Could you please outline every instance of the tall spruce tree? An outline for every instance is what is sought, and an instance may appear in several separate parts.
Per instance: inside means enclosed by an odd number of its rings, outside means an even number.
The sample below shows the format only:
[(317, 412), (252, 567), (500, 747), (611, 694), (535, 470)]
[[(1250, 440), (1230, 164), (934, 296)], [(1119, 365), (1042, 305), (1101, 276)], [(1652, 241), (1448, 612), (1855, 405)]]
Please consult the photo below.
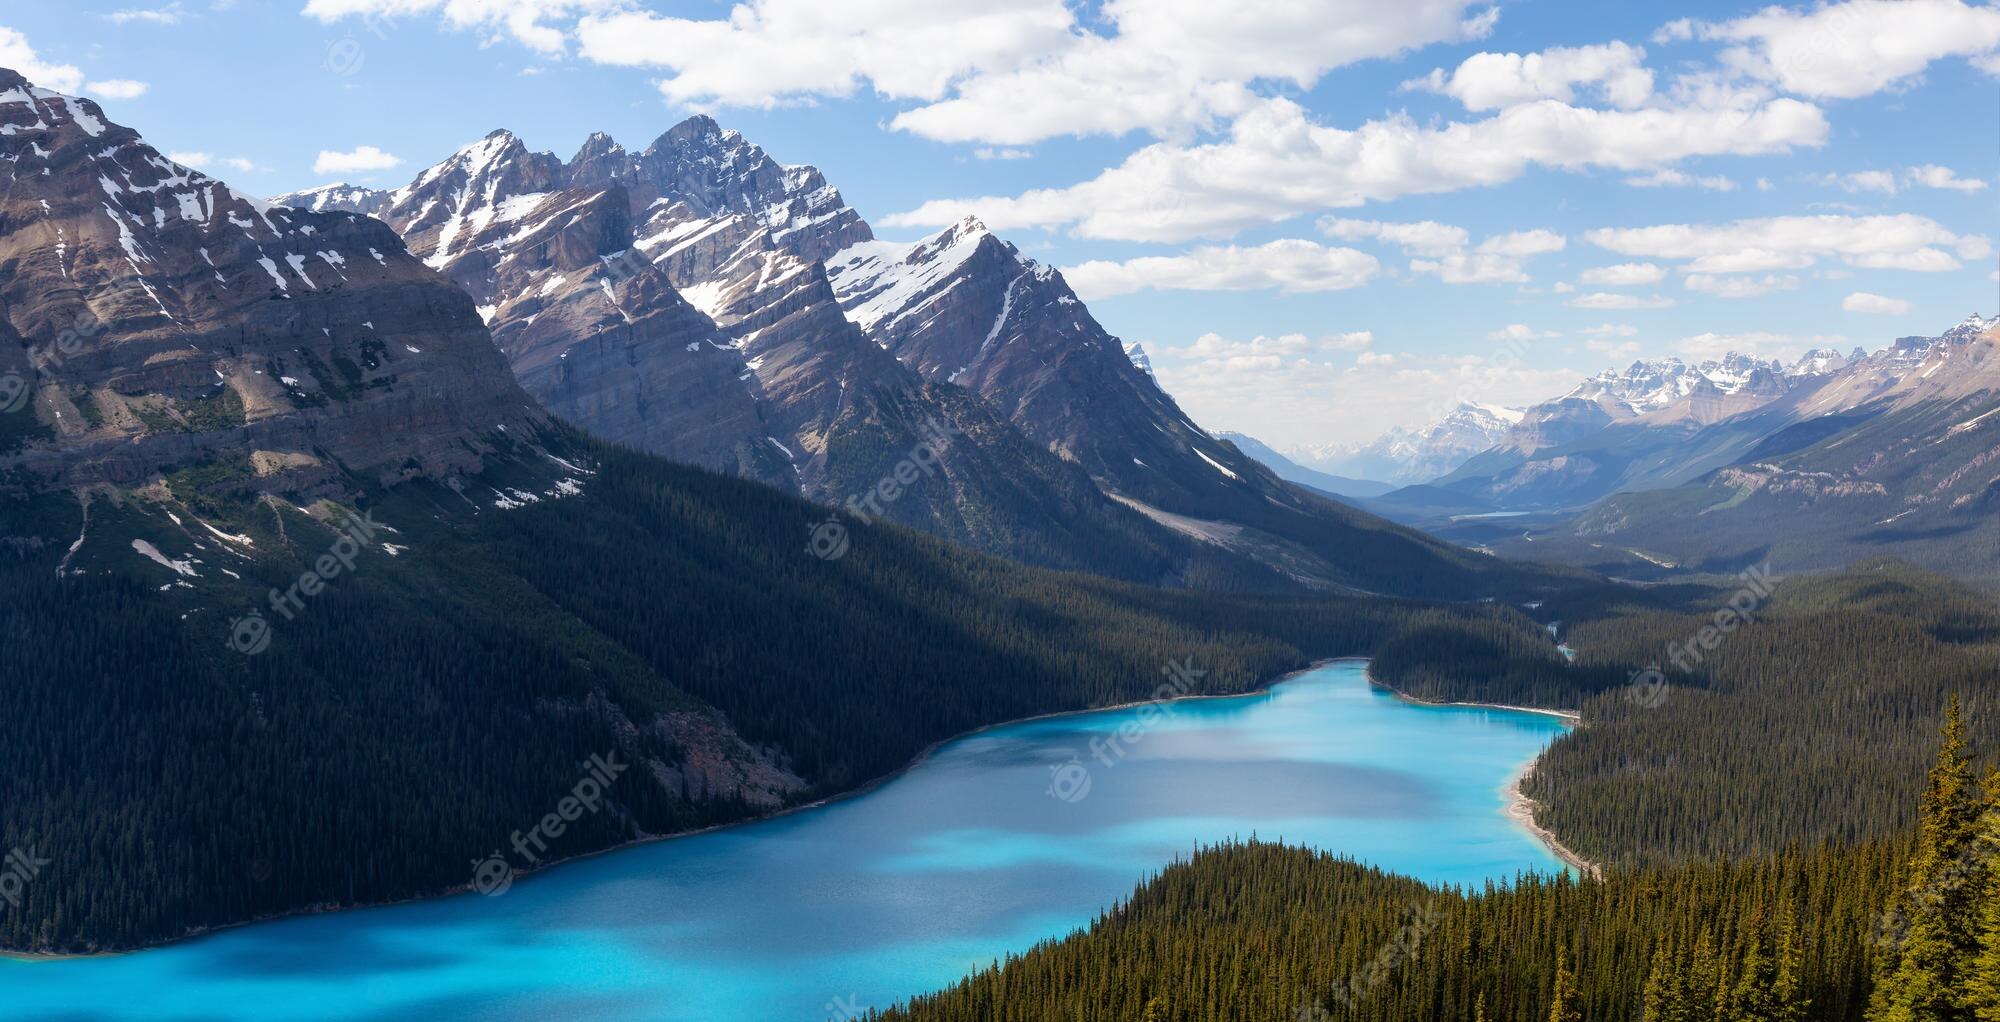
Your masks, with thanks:
[(1870, 1022), (1958, 1022), (1969, 1017), (1959, 1007), (1960, 969), (1970, 962), (1975, 944), (1971, 911), (1980, 886), (1973, 841), (1985, 802), (1974, 776), (1958, 699), (1955, 694), (1948, 704), (1941, 745), (1922, 800), (1918, 843), (1909, 867), (1910, 879), (1893, 907), (1878, 958), (1878, 981), (1870, 1003)]

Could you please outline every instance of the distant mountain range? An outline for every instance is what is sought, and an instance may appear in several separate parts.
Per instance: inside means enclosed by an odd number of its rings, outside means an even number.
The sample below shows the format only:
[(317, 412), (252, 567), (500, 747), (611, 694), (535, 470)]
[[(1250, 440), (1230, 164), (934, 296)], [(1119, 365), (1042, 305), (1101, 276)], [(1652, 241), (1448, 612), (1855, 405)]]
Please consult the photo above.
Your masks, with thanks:
[(1220, 439), (1228, 440), (1244, 453), (1260, 462), (1284, 479), (1331, 495), (1356, 498), (1378, 496), (1396, 488), (1394, 484), (1370, 480), (1347, 478), (1305, 467), (1258, 440), (1246, 434), (1225, 431), (1215, 434)]
[(1288, 451), (1291, 459), (1319, 471), (1352, 478), (1402, 485), (1421, 483), (1450, 472), (1472, 456), (1493, 447), (1521, 422), (1524, 413), (1519, 409), (1465, 401), (1427, 425), (1418, 428), (1394, 427), (1366, 444), (1332, 444), (1299, 446)]

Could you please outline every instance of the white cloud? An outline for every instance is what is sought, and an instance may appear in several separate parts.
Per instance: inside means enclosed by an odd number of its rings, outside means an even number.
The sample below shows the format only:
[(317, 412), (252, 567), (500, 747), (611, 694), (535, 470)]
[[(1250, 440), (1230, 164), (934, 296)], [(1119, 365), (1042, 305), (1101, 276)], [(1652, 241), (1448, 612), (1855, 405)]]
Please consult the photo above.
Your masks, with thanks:
[(392, 31), (397, 18), (438, 15), (454, 29), (480, 31), (484, 43), (508, 37), (541, 53), (556, 54), (567, 50), (567, 30), (550, 22), (567, 23), (578, 16), (623, 6), (622, 0), (308, 0), (302, 13), (328, 24), (352, 17), (363, 18), (373, 31)]
[(1462, 399), (1522, 407), (1571, 388), (1580, 374), (1574, 368), (1529, 368), (1515, 349), (1507, 348), (1489, 356), (1432, 356), (1411, 352), (1363, 352), (1352, 360), (1337, 354), (1248, 354), (1194, 359), (1154, 358), (1160, 379), (1197, 422), (1241, 430), (1280, 446), (1371, 440), (1390, 425), (1413, 425), (1429, 421)]
[(1819, 258), (1839, 258), (1854, 267), (1938, 271), (1958, 269), (1959, 264), (1944, 248), (1949, 247), (1961, 258), (1978, 260), (1992, 251), (1985, 237), (1956, 234), (1927, 218), (1906, 214), (1861, 217), (1829, 214), (1741, 220), (1723, 224), (1676, 224), (1639, 228), (1590, 230), (1584, 237), (1594, 245), (1628, 256), (1686, 261), (1686, 270), (1708, 274), (1796, 270), (1813, 266)]
[(1766, 275), (1760, 278), (1752, 276), (1718, 276), (1697, 273), (1686, 276), (1684, 286), (1689, 290), (1708, 294), (1723, 298), (1746, 298), (1757, 297), (1781, 290), (1796, 290), (1800, 283), (1800, 278), (1790, 275)]
[(1809, 347), (1840, 346), (1847, 338), (1837, 335), (1802, 338), (1782, 333), (1751, 331), (1747, 332), (1706, 332), (1683, 338), (1675, 344), (1675, 350), (1684, 357), (1695, 360), (1718, 359), (1728, 354), (1735, 353), (1766, 359), (1792, 359)]
[(1601, 310), (1645, 310), (1670, 308), (1677, 304), (1673, 299), (1657, 295), (1648, 298), (1618, 293), (1596, 292), (1570, 299), (1566, 304), (1575, 308)]
[(109, 99), (130, 99), (144, 93), (148, 87), (145, 83), (125, 79), (89, 80), (81, 69), (73, 65), (50, 63), (40, 57), (21, 31), (0, 25), (0, 66), (16, 71), (32, 83), (40, 87), (71, 95), (89, 93)]
[(1953, 169), (1937, 165), (1926, 165), (1918, 167), (1912, 167), (1905, 171), (1905, 181), (1911, 185), (1937, 189), (1973, 192), (1985, 189), (1989, 184), (1984, 180), (1959, 178)]
[(1525, 260), (1530, 257), (1562, 250), (1567, 240), (1558, 233), (1540, 229), (1491, 236), (1469, 252), (1470, 234), (1464, 228), (1432, 221), (1403, 223), (1347, 219), (1328, 216), (1317, 221), (1323, 234), (1342, 240), (1372, 239), (1396, 245), (1415, 258), (1409, 263), (1412, 273), (1436, 275), (1447, 284), (1526, 282)]
[(113, 79), (101, 81), (93, 81), (86, 84), (86, 91), (96, 96), (113, 100), (125, 100), (134, 99), (146, 93), (149, 88), (148, 83), (126, 79)]
[(181, 2), (173, 2), (157, 8), (128, 8), (115, 11), (104, 17), (115, 24), (124, 24), (138, 22), (167, 25), (178, 23), (186, 17), (186, 12)]
[(1645, 188), (1668, 187), (1692, 187), (1721, 192), (1733, 191), (1738, 187), (1735, 181), (1723, 175), (1695, 176), (1679, 170), (1668, 168), (1644, 175), (1625, 178), (1626, 185)]
[(1554, 338), (1562, 336), (1560, 332), (1552, 331), (1538, 331), (1525, 324), (1515, 323), (1487, 335), (1489, 340), (1516, 341), (1525, 341)]
[(1067, 188), (1039, 189), (1014, 197), (937, 200), (885, 219), (886, 226), (946, 226), (975, 211), (995, 229), (1073, 224), (1077, 235), (1096, 238), (1168, 241), (1217, 236), (1323, 209), (1506, 183), (1536, 166), (1575, 170), (1598, 166), (1637, 171), (1700, 155), (1774, 153), (1822, 143), (1829, 126), (1819, 109), (1794, 100), (1776, 100), (1746, 113), (1721, 107), (1690, 106), (1623, 111), (1576, 108), (1552, 100), (1514, 107), (1486, 120), (1426, 127), (1402, 115), (1351, 130), (1319, 125), (1295, 101), (1279, 98), (1264, 101), (1233, 123), (1229, 139), (1196, 147), (1159, 143), (1139, 150), (1093, 179)]
[(1644, 50), (1621, 42), (1572, 48), (1559, 47), (1529, 54), (1485, 52), (1473, 55), (1448, 74), (1441, 69), (1404, 84), (1404, 88), (1436, 92), (1454, 98), (1469, 110), (1489, 111), (1547, 98), (1568, 104), (1576, 98), (1579, 86), (1585, 86), (1614, 106), (1630, 109), (1645, 103), (1653, 94), (1653, 74), (1643, 66)]
[(1840, 174), (1828, 173), (1808, 175), (1807, 180), (1829, 187), (1837, 187), (1850, 193), (1873, 192), (1894, 195), (1906, 189), (1920, 187), (1971, 193), (1987, 188), (1985, 180), (1959, 178), (1953, 169), (1934, 164), (1904, 168), (1900, 173), (1878, 170)]
[(1332, 238), (1349, 241), (1376, 239), (1396, 245), (1409, 254), (1424, 256), (1445, 256), (1461, 251), (1470, 244), (1470, 234), (1465, 228), (1432, 221), (1402, 223), (1348, 219), (1328, 216), (1320, 219), (1317, 225), (1321, 232)]
[(1601, 339), (1593, 339), (1585, 342), (1585, 348), (1590, 351), (1604, 354), (1619, 358), (1635, 355), (1643, 348), (1637, 341), (1613, 341)]
[(174, 151), (167, 154), (169, 159), (186, 167), (201, 170), (209, 170), (216, 167), (222, 167), (244, 173), (259, 172), (268, 172), (269, 168), (258, 164), (249, 158), (237, 156), (229, 157), (218, 157), (206, 152), (194, 151)]
[(1632, 337), (1638, 334), (1637, 328), (1630, 325), (1605, 323), (1592, 327), (1584, 328), (1578, 332), (1587, 336), (1598, 337)]
[(1836, 187), (1851, 194), (1870, 191), (1893, 195), (1900, 190), (1895, 174), (1885, 171), (1862, 171), (1843, 174), (1827, 173), (1808, 176), (1808, 180), (1829, 187)]
[[(1330, 69), (1435, 43), (1471, 40), (1491, 31), (1492, 12), (1471, 13), (1477, 0), (1244, 0), (1223, 6), (1202, 0), (1107, 0), (1086, 24), (1061, 0), (857, 0), (833, 5), (819, 0), (743, 0), (723, 18), (679, 18), (623, 7), (585, 16), (576, 28), (584, 57), (604, 63), (665, 68), (660, 90), (677, 104), (764, 107), (856, 93), (865, 87), (891, 100), (916, 100), (924, 104), (895, 116), (891, 126), (937, 140), (1021, 146), (1059, 135), (1120, 134), (1135, 130), (1176, 137), (1241, 113), (1256, 103), (1255, 82), (1310, 88)], [(345, 3), (412, 3), (416, 0), (339, 0)]]
[(392, 169), (403, 162), (401, 158), (370, 145), (363, 145), (349, 152), (321, 151), (314, 163), (314, 173), (321, 175), (358, 174)]
[(1805, 9), (1770, 6), (1748, 17), (1720, 23), (1694, 23), (1689, 32), (1704, 39), (1735, 43), (1723, 53), (1723, 63), (1745, 76), (1774, 83), (1793, 94), (1817, 98), (1858, 98), (1910, 81), (1935, 61), (1952, 58), (1991, 58), (2000, 45), (2000, 8), (1951, 0), (1852, 0)]
[(1666, 270), (1658, 265), (1649, 263), (1625, 263), (1615, 265), (1591, 268), (1582, 272), (1579, 277), (1580, 282), (1587, 285), (1610, 287), (1642, 286), (1657, 283), (1666, 277)]
[(1243, 291), (1273, 289), (1288, 293), (1340, 290), (1361, 286), (1376, 276), (1381, 266), (1375, 257), (1351, 248), (1327, 247), (1302, 239), (1283, 239), (1255, 247), (1203, 246), (1175, 256), (1141, 257), (1122, 262), (1092, 261), (1062, 271), (1074, 290), (1086, 300), (1132, 293), (1143, 290)]
[(1030, 159), (1034, 155), (1031, 150), (1019, 148), (1001, 148), (983, 147), (976, 150), (974, 154), (977, 159), (984, 160), (995, 160), (1008, 161)]
[(1901, 315), (1909, 313), (1914, 305), (1906, 300), (1892, 298), (1865, 292), (1855, 292), (1848, 295), (1843, 301), (1841, 306), (1844, 311), (1858, 313)]
[(1230, 359), (1309, 355), (1317, 352), (1358, 351), (1367, 356), (1366, 349), (1373, 344), (1373, 332), (1360, 331), (1348, 333), (1327, 335), (1315, 338), (1301, 332), (1287, 333), (1276, 337), (1258, 336), (1246, 341), (1231, 340), (1213, 332), (1202, 335), (1186, 347), (1164, 347), (1155, 350), (1158, 355), (1180, 359)]

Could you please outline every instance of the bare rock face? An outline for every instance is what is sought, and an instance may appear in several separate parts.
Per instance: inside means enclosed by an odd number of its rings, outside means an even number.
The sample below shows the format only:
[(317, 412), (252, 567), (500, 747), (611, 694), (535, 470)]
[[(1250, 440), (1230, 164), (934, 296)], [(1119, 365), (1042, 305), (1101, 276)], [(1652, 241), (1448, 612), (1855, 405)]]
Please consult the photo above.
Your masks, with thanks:
[(846, 312), (871, 338), (928, 378), (972, 389), (1037, 442), (1079, 466), (1110, 491), (1182, 514), (1225, 514), (1237, 502), (1290, 501), (1263, 466), (1198, 428), (1126, 351), (1126, 345), (1099, 325), (1056, 270), (1026, 258), (972, 217), (931, 237), (910, 245), (871, 241), (853, 245), (828, 260), (828, 272)]
[(813, 167), (783, 167), (741, 136), (699, 116), (677, 126), (635, 155), (604, 134), (592, 135), (567, 164), (497, 131), (389, 193), (320, 188), (276, 201), (370, 207), (406, 237), (413, 251), (471, 293), (523, 386), (554, 413), (599, 435), (680, 460), (794, 489), (808, 497), (1035, 562), (1071, 567), (1103, 565), (1108, 550), (1124, 574), (1164, 581), (1179, 570), (1175, 539), (1099, 493), (1085, 474), (1031, 441), (975, 396), (926, 379), (847, 320), (821, 263), (826, 255), (873, 238), (868, 227)]
[(527, 439), (547, 423), (544, 415), (514, 381), (468, 297), (409, 255), (399, 237), (379, 222), (349, 213), (274, 208), (167, 159), (130, 129), (109, 122), (95, 103), (36, 88), (12, 71), (0, 70), (0, 154), (10, 174), (0, 195), (0, 340), (0, 374), (12, 374), (26, 397), (0, 432), (0, 468), (24, 467), (65, 485), (141, 485), (164, 467), (261, 453), (256, 486), (273, 492), (326, 485), (344, 472), (383, 482), (477, 472), (508, 438)]

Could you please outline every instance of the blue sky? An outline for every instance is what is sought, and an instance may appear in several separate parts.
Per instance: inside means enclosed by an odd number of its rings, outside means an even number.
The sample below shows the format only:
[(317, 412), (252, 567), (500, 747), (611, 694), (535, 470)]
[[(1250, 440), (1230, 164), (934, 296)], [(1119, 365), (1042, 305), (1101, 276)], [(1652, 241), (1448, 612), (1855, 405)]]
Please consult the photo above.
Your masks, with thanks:
[(1956, 0), (1861, 0), (1819, 5), (1342, 0), (1216, 4), (1202, 0), (756, 0), (742, 5), (654, 0), (116, 0), (0, 10), (0, 59), (53, 87), (90, 94), (157, 145), (251, 191), (271, 194), (337, 179), (390, 187), (497, 126), (565, 156), (600, 129), (637, 148), (692, 111), (708, 111), (790, 163), (816, 163), (885, 238), (915, 238), (974, 211), (1035, 258), (1061, 266), (1110, 331), (1147, 345), (1164, 382), (1204, 426), (1248, 431), (1281, 446), (1356, 440), (1433, 415), (1458, 397), (1518, 405), (1564, 392), (1582, 375), (1641, 356), (1713, 357), (1731, 349), (1788, 358), (1812, 346), (1873, 347), (2000, 307), (1991, 237), (2000, 237), (2000, 6)]

